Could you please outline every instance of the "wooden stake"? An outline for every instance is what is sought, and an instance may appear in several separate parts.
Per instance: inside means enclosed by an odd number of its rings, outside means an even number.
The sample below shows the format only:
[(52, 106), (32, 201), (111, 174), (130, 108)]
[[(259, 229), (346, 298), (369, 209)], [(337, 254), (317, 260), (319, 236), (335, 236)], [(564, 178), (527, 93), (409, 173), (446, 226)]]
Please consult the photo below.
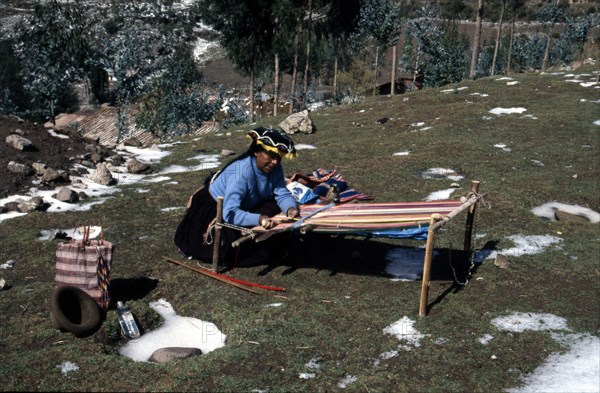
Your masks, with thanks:
[(426, 245), (422, 279), (422, 283), (419, 310), (419, 316), (426, 316), (427, 310), (428, 295), (430, 282), (430, 274), (436, 231), (434, 224), (442, 218), (440, 214), (434, 214), (431, 216)]
[[(469, 253), (471, 249), (472, 233), (474, 219), (476, 207), (477, 207), (477, 203), (473, 203), (470, 207), (468, 212), (465, 231), (464, 248), (463, 248), (466, 253)], [(477, 195), (479, 189), (480, 181), (471, 181), (471, 193)]]
[(215, 231), (215, 235), (214, 240), (213, 247), (212, 270), (216, 273), (219, 271), (218, 267), (220, 255), (221, 241), (221, 227), (223, 220), (222, 212), (223, 204), (223, 197), (219, 196), (217, 199)]

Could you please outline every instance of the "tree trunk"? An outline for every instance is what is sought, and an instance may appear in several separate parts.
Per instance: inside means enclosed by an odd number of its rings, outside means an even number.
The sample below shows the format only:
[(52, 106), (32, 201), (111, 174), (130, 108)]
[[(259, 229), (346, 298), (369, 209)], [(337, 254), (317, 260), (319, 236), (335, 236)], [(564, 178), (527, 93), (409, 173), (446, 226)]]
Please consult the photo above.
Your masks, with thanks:
[(300, 17), (298, 21), (295, 38), (294, 39), (294, 47), (293, 66), (291, 82), (290, 95), (290, 106), (289, 113), (292, 114), (294, 110), (294, 98), (296, 91), (295, 91), (297, 79), (298, 69), (298, 54), (300, 37), (302, 36), (303, 32), (302, 18)]
[(279, 56), (276, 52), (274, 62), (275, 60), (274, 69), (274, 75), (275, 79), (274, 84), (275, 84), (274, 89), (273, 110), (273, 116), (277, 116), (277, 112), (279, 97)]
[(253, 92), (254, 88), (254, 68), (253, 66), (250, 72), (250, 83), (249, 87), (250, 95), (250, 114), (251, 122), (255, 122), (254, 103), (254, 96)]
[(516, 10), (513, 10), (512, 20), (511, 25), (510, 37), (509, 42), (509, 46), (506, 72), (507, 75), (511, 73), (511, 62), (513, 46), (514, 34), (515, 25), (516, 17)]
[(302, 103), (305, 107), (306, 103), (306, 97), (308, 89), (308, 83), (310, 51), (311, 47), (310, 43), (311, 39), (312, 17), (312, 0), (307, 0), (309, 1), (308, 14), (307, 40), (306, 47), (306, 56), (304, 72), (303, 85)]
[(473, 49), (470, 69), (469, 78), (474, 78), (476, 71), (478, 61), (480, 41), (481, 34), (482, 20), (484, 0), (478, 0), (478, 8), (477, 13), (475, 30), (473, 42)]
[(501, 12), (499, 20), (499, 25), (497, 33), (494, 52), (491, 71), (491, 76), (494, 76), (495, 74), (496, 65), (498, 52), (502, 28), (503, 21), (503, 17), (506, 5), (506, 0), (502, 0), (502, 5)]
[(333, 79), (333, 94), (334, 104), (337, 103), (337, 83), (338, 63), (338, 59), (337, 54), (334, 58), (334, 62)]
[(391, 80), (390, 93), (393, 97), (395, 94), (395, 89), (396, 71), (396, 67), (397, 47), (397, 43), (395, 43), (392, 47), (392, 59)]
[(375, 65), (374, 69), (375, 69), (374, 75), (374, 79), (373, 96), (377, 95), (376, 94), (377, 88), (377, 83), (378, 63), (379, 47), (377, 44), (376, 48), (375, 61)]
[(551, 42), (551, 36), (549, 32), (547, 35), (547, 42), (545, 47), (541, 70), (542, 72), (546, 72), (547, 66), (548, 66), (549, 56), (549, 50)]

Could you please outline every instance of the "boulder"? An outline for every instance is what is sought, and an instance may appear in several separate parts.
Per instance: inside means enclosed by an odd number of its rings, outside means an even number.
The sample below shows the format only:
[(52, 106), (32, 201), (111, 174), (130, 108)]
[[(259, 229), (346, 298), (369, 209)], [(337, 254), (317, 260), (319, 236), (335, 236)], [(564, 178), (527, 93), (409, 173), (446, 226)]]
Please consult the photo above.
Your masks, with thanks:
[(15, 161), (10, 161), (7, 166), (8, 170), (13, 173), (26, 176), (30, 176), (34, 174), (35, 172), (34, 168), (28, 165), (23, 164), (14, 162)]
[(113, 177), (110, 171), (107, 167), (105, 163), (99, 163), (96, 167), (95, 171), (91, 174), (90, 179), (94, 182), (103, 185), (112, 185), (117, 181)]
[(127, 161), (127, 169), (129, 173), (136, 174), (148, 174), (153, 172), (152, 168), (149, 164), (143, 163), (134, 158), (133, 158)]
[(10, 134), (12, 135), (7, 136), (6, 141), (7, 144), (12, 147), (18, 150), (25, 151), (30, 151), (35, 150), (33, 143), (29, 140), (19, 135), (15, 134)]
[(69, 188), (70, 187), (61, 187), (57, 193), (54, 197), (56, 199), (62, 202), (71, 203), (76, 203), (79, 199), (79, 197), (77, 193)]
[(287, 134), (303, 133), (307, 134), (314, 133), (315, 131), (312, 120), (307, 109), (289, 116), (283, 121), (279, 123), (279, 127)]

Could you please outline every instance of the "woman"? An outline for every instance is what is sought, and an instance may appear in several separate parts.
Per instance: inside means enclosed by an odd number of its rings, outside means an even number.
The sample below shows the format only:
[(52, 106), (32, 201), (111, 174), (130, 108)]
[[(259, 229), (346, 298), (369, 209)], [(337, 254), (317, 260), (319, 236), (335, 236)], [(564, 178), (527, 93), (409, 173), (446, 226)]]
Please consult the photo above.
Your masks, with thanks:
[[(250, 228), (260, 225), (268, 230), (278, 224), (272, 217), (284, 211), (289, 219), (299, 216), (298, 204), (287, 188), (281, 163), (282, 157), (291, 158), (295, 156), (296, 152), (293, 141), (286, 135), (276, 130), (260, 127), (249, 131), (248, 136), (253, 140), (247, 151), (231, 162), (205, 182), (205, 186), (192, 195), (185, 214), (176, 231), (174, 242), (184, 255), (207, 262), (212, 261), (214, 228), (213, 224), (216, 216), (216, 201), (219, 196), (223, 196), (223, 219), (225, 223), (240, 227)], [(244, 242), (236, 249), (230, 247), (231, 243), (241, 236), (241, 231), (224, 226), (222, 233), (222, 250), (221, 255), (225, 264), (231, 265), (240, 260), (240, 264), (254, 264), (263, 262), (272, 257), (267, 243), (259, 249), (254, 242)]]

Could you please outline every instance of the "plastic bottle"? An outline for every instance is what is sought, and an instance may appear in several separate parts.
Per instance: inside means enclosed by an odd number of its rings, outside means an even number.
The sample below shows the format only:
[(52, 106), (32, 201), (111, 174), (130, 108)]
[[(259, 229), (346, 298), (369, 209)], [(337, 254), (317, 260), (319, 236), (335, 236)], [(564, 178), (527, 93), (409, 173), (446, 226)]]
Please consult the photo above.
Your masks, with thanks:
[(140, 332), (133, 315), (129, 309), (121, 302), (123, 301), (117, 301), (117, 311), (118, 319), (121, 329), (123, 335), (128, 338), (137, 338), (140, 336)]

